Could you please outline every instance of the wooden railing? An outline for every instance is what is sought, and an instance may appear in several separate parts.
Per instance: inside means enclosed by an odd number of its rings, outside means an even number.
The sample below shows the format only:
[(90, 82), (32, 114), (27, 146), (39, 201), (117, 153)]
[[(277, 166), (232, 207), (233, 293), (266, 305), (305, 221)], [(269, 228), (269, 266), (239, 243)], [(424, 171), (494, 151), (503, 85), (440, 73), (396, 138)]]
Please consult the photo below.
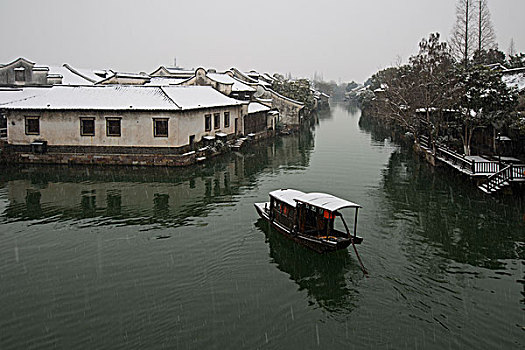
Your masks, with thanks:
[(510, 164), (494, 174), (489, 176), (487, 179), (486, 188), (489, 192), (494, 192), (507, 183), (519, 179), (525, 179), (525, 165), (516, 165)]
[(474, 174), (479, 173), (497, 173), (500, 169), (500, 163), (491, 161), (484, 161), (482, 162), (473, 160), (474, 164), (474, 168), (473, 172)]
[(7, 128), (0, 128), (0, 138), (7, 138)]
[(521, 179), (525, 180), (525, 165), (521, 164), (519, 165), (511, 165), (512, 167), (512, 176), (511, 180)]
[[(440, 157), (463, 169), (469, 170), (473, 174), (491, 173), (495, 173), (500, 170), (500, 166), (499, 162), (491, 161), (477, 161), (473, 159), (470, 159), (463, 155), (458, 153), (451, 149), (436, 142), (436, 156)], [(422, 135), (419, 137), (420, 145), (426, 148), (431, 149), (430, 141), (428, 136)]]
[(423, 147), (428, 149), (432, 148), (430, 146), (430, 141), (428, 136), (422, 135), (419, 137), (420, 145)]
[(475, 161), (467, 158), (463, 155), (461, 155), (446, 147), (442, 146), (438, 146), (436, 149), (436, 155), (441, 157), (449, 161), (453, 164), (458, 166), (464, 169), (469, 169), (473, 174), (476, 168), (475, 165)]
[(486, 185), (486, 189), (490, 192), (494, 192), (498, 190), (505, 182), (509, 181), (512, 176), (512, 165), (509, 165), (498, 172), (488, 177)]

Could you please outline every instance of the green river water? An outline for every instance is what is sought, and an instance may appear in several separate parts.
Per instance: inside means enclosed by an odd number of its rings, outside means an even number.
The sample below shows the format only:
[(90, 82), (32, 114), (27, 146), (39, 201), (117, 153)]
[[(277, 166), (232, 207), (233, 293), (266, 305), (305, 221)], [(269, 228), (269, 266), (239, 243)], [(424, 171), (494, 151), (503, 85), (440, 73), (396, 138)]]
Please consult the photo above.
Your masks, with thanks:
[[(380, 132), (359, 122), (361, 112), (333, 104), (331, 111), (320, 115), (318, 123), (301, 133), (261, 143), (247, 150), (222, 156), (205, 164), (181, 169), (147, 168), (56, 167), (52, 166), (4, 168), (0, 175), (0, 349), (430, 349), (525, 349), (525, 208), (521, 200), (513, 197), (493, 198), (483, 195), (469, 182), (446, 171), (429, 167)], [(365, 241), (357, 248), (370, 275), (365, 278), (352, 249), (321, 256), (286, 239), (259, 220), (252, 203), (268, 200), (268, 192), (280, 188), (293, 188), (307, 192), (326, 192), (361, 204), (358, 231)]]

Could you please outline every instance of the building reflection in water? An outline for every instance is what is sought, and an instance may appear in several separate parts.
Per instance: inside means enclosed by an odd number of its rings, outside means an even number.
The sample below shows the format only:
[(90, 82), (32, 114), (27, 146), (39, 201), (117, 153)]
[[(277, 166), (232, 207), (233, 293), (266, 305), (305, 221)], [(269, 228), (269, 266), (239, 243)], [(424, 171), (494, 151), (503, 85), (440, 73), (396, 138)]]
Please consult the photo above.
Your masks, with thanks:
[(35, 220), (50, 220), (54, 221), (96, 218), (96, 225), (116, 224), (127, 225), (153, 224), (172, 227), (191, 224), (192, 218), (206, 216), (213, 207), (213, 203), (234, 202), (236, 196), (244, 190), (253, 186), (261, 172), (272, 172), (284, 166), (307, 166), (314, 141), (312, 129), (307, 129), (300, 134), (279, 138), (256, 144), (241, 152), (236, 152), (213, 159), (204, 164), (182, 168), (110, 167), (64, 166), (42, 166), (8, 167), (0, 176), (0, 188), (6, 189), (3, 196), (5, 210), (0, 214), (6, 221)]

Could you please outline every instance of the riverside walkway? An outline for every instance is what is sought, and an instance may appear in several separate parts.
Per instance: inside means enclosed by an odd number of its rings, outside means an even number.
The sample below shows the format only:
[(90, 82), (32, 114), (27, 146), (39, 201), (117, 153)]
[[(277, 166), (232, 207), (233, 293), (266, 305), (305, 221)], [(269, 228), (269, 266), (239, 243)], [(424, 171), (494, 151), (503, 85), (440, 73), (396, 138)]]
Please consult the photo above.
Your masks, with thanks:
[[(498, 161), (494, 161), (481, 156), (467, 156), (460, 154), (445, 146), (437, 143), (436, 148), (435, 158), (444, 164), (472, 178), (477, 178), (482, 183), (478, 185), (479, 189), (488, 194), (495, 193), (514, 182), (525, 182), (525, 164), (514, 164), (509, 161), (513, 158), (505, 158)], [(433, 152), (431, 147), (428, 136), (421, 136), (419, 140), (421, 149), (428, 153)]]

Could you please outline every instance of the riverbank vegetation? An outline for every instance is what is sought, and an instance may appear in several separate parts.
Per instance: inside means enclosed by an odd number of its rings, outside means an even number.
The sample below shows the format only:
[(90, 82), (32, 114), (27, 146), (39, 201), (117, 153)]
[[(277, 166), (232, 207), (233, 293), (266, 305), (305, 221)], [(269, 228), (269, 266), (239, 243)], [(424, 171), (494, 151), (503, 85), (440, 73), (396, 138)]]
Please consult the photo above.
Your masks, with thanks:
[(525, 136), (525, 91), (524, 87), (525, 55), (510, 52), (509, 56), (498, 50), (485, 1), (459, 0), (456, 25), (449, 43), (442, 41), (439, 33), (433, 33), (419, 43), (419, 53), (409, 58), (408, 63), (386, 68), (376, 73), (365, 83), (365, 87), (348, 95), (361, 106), (365, 115), (372, 116), (385, 125), (391, 125), (411, 134), (418, 140), (420, 136), (428, 137), (435, 153), (436, 141), (469, 155), (476, 153), (496, 153), (497, 141), (501, 140), (498, 135), (511, 135), (517, 146), (516, 153), (525, 153), (523, 147)]

